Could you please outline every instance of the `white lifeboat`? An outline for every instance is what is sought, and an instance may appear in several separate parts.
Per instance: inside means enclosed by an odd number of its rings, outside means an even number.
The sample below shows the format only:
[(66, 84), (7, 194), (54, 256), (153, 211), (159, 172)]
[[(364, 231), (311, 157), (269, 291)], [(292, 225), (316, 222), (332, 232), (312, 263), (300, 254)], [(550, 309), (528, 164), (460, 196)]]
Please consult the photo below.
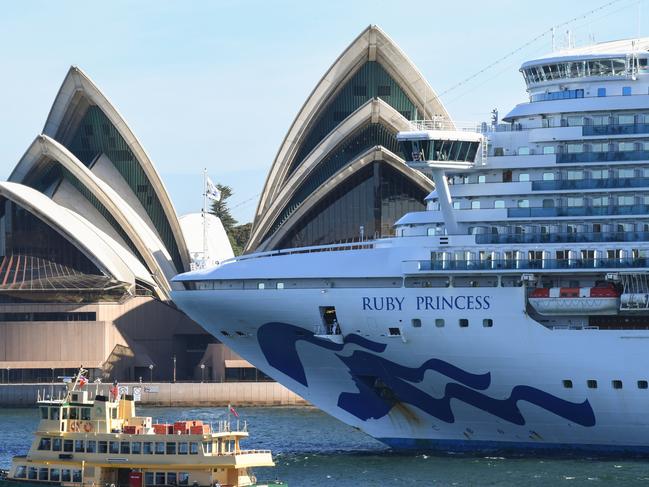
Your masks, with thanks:
[(606, 283), (605, 285), (593, 287), (571, 288), (536, 288), (529, 294), (529, 302), (537, 312), (543, 315), (613, 315), (618, 313), (620, 302), (620, 293), (612, 283)]

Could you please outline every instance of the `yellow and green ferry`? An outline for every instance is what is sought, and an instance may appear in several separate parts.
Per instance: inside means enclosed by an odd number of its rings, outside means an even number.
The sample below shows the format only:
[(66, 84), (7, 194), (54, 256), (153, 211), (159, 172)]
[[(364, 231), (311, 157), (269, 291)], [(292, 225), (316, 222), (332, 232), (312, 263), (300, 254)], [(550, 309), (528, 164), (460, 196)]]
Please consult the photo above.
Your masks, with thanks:
[[(59, 399), (38, 397), (38, 402), (41, 418), (33, 441), (27, 455), (14, 457), (9, 472), (0, 473), (0, 487), (45, 487), (45, 485), (67, 487), (240, 487), (287, 486), (281, 481), (258, 483), (250, 469), (254, 467), (272, 467), (274, 464), (270, 450), (242, 450), (239, 443), (249, 436), (246, 422), (223, 420), (214, 425), (204, 424), (200, 421), (181, 421), (171, 424), (153, 424), (152, 417), (136, 416), (134, 397), (127, 395), (120, 396), (117, 387), (103, 384), (86, 387), (85, 372), (83, 368), (68, 383), (65, 395)], [(91, 388), (95, 389), (94, 399), (89, 398)]]

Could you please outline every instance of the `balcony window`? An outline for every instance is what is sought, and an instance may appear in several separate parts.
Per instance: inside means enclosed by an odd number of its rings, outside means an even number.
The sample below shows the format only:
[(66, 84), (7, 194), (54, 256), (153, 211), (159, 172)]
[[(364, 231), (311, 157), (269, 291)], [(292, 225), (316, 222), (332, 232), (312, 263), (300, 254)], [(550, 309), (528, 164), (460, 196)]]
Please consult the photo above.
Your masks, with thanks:
[(622, 95), (625, 96), (629, 96), (632, 94), (631, 87), (623, 87), (622, 90)]
[(635, 143), (633, 142), (620, 142), (618, 145), (618, 150), (622, 152), (633, 151), (635, 150)]
[(529, 147), (519, 147), (518, 150), (518, 155), (528, 155), (530, 154), (530, 150)]
[(592, 206), (595, 207), (605, 207), (609, 205), (609, 199), (606, 195), (601, 197), (596, 197), (592, 198)]
[(458, 201), (454, 201), (453, 204), (453, 209), (459, 210), (461, 207), (460, 202)]
[(584, 199), (581, 197), (568, 197), (567, 200), (567, 206), (570, 207), (583, 207)]
[(543, 147), (543, 154), (555, 154), (555, 147), (553, 146), (547, 146)]
[(592, 116), (591, 119), (591, 124), (597, 126), (607, 125), (609, 122), (609, 117), (607, 116)]
[(584, 118), (581, 116), (571, 116), (567, 117), (567, 125), (570, 126), (580, 126), (584, 125)]
[(582, 180), (583, 178), (583, 171), (579, 170), (575, 171), (568, 171), (567, 174), (567, 179), (570, 180)]
[(635, 120), (635, 119), (634, 115), (619, 115), (618, 118), (618, 124), (634, 124)]
[(609, 173), (607, 169), (603, 169), (599, 170), (592, 170), (591, 173), (591, 178), (594, 179), (608, 179), (609, 175), (608, 176)]
[(530, 179), (529, 174), (525, 173), (521, 173), (518, 178), (519, 182), (528, 182)]
[(590, 146), (590, 152), (596, 153), (607, 152), (608, 150), (608, 143), (591, 143)]
[(529, 200), (525, 199), (523, 199), (517, 201), (517, 207), (520, 208), (529, 208)]
[(567, 144), (567, 152), (570, 153), (582, 153), (583, 151), (583, 144)]
[(505, 208), (505, 204), (504, 200), (495, 200), (494, 203), (494, 208), (498, 209), (499, 208)]
[(606, 95), (606, 88), (598, 88), (597, 92), (597, 96), (600, 97), (605, 97)]
[(545, 208), (554, 208), (555, 204), (555, 203), (554, 199), (544, 199), (542, 203), (544, 209)]
[(623, 168), (618, 170), (618, 177), (621, 178), (632, 178), (636, 175), (634, 169), (627, 168)]
[(478, 176), (478, 183), (480, 183), (481, 184), (486, 182), (486, 176), (482, 175)]
[(554, 181), (555, 179), (555, 174), (551, 172), (545, 172), (547, 173), (543, 173), (543, 181)]
[(475, 200), (471, 202), (471, 209), (480, 209), (480, 201), (477, 201)]
[(630, 206), (634, 204), (634, 200), (635, 200), (634, 196), (622, 195), (617, 197), (617, 202), (619, 206)]

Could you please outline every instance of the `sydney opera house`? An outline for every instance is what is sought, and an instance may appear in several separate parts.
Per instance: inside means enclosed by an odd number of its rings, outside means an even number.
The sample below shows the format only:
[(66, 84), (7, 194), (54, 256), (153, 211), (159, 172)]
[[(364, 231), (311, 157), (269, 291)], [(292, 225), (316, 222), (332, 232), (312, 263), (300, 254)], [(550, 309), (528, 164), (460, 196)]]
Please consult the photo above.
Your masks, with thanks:
[(6, 182), (0, 183), (0, 379), (26, 381), (50, 379), (82, 365), (98, 377), (136, 380), (194, 378), (201, 363), (208, 368), (208, 377), (216, 373), (229, 353), (170, 302), (171, 277), (190, 268), (196, 257), (218, 260), (232, 257), (232, 250), (219, 219), (209, 214), (209, 256), (203, 256), (195, 238), (188, 238), (187, 232), (202, 234), (200, 214), (178, 218), (165, 188), (152, 162), (127, 124), (99, 89), (79, 68), (71, 67), (57, 95), (43, 129), (20, 159)]
[(406, 166), (398, 154), (396, 137), (397, 131), (409, 129), (409, 120), (423, 119), (449, 120), (449, 116), (433, 90), (418, 70), (393, 41), (376, 26), (369, 26), (346, 49), (323, 76), (301, 108), (281, 145), (270, 170), (256, 211), (252, 234), (246, 250), (269, 250), (358, 240), (392, 234), (394, 222), (408, 211), (424, 210), (424, 198), (432, 191), (432, 181)]

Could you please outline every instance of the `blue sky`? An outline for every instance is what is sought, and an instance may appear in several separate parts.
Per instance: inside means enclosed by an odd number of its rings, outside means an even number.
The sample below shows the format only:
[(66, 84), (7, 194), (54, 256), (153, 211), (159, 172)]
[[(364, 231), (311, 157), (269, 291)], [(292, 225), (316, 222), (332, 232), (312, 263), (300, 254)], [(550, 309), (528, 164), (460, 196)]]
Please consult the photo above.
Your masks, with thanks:
[[(78, 65), (91, 77), (125, 117), (158, 168), (179, 214), (201, 209), (202, 169), (206, 166), (213, 180), (233, 187), (234, 216), (244, 223), (251, 219), (269, 167), (284, 136), (301, 105), (332, 62), (368, 24), (377, 24), (405, 51), (439, 94), (552, 27), (604, 4), (607, 0), (481, 1), (337, 1), (212, 1), (122, 1), (98, 2), (66, 1), (19, 1), (3, 4), (0, 20), (0, 55), (4, 68), (0, 78), (0, 178), (6, 178), (34, 137), (40, 132), (52, 102), (70, 64)], [(457, 121), (485, 121), (495, 106), (503, 114), (526, 97), (518, 68), (523, 61), (548, 52), (552, 44), (548, 35), (468, 83), (442, 96), (442, 100)], [(649, 19), (649, 0), (622, 0), (570, 26), (577, 44), (648, 34), (641, 19)], [(557, 45), (564, 39), (565, 26), (557, 35)]]

